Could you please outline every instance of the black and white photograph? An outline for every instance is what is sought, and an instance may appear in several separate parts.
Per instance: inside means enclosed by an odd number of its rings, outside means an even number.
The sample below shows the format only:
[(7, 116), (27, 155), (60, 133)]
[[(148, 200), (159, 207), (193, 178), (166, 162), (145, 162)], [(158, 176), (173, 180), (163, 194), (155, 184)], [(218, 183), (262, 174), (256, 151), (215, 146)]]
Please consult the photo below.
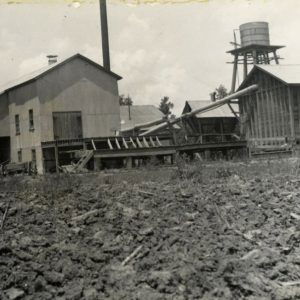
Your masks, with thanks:
[(300, 0), (0, 0), (0, 300), (96, 300), (100, 299), (125, 300), (300, 300), (300, 42), (298, 38)]

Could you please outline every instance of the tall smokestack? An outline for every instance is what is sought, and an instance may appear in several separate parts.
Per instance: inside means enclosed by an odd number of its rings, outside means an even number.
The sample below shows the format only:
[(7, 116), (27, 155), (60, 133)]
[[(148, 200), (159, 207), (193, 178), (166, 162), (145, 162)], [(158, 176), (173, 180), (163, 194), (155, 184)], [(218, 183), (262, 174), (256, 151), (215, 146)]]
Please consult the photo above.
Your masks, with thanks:
[(100, 13), (101, 25), (102, 43), (103, 63), (104, 68), (109, 71), (110, 71), (110, 64), (109, 47), (108, 28), (107, 17), (106, 0), (99, 0), (100, 4)]

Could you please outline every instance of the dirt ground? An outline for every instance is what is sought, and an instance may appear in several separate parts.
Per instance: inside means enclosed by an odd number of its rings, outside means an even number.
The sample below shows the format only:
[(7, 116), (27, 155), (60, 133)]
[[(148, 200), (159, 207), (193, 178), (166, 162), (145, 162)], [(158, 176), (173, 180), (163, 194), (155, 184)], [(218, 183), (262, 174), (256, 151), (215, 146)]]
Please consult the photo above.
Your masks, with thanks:
[(179, 163), (176, 168), (154, 168), (120, 173), (75, 175), (71, 176), (20, 177), (2, 178), (0, 185), (0, 221), (8, 209), (0, 236), (0, 299), (202, 299), (300, 299), (300, 181), (298, 160), (279, 160), (273, 161), (223, 163), (208, 165)]

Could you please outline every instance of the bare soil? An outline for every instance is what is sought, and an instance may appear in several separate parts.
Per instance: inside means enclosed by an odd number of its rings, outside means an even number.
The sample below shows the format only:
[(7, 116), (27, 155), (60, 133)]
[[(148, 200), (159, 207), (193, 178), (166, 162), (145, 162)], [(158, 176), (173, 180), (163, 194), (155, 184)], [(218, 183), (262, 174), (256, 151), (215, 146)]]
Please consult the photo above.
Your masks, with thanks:
[(208, 166), (200, 164), (179, 164), (177, 169), (152, 169), (120, 173), (75, 175), (71, 176), (21, 177), (3, 178), (0, 185), (0, 221), (9, 207), (0, 236), (0, 299), (183, 299), (300, 299), (300, 178), (298, 174), (299, 162), (286, 161), (229, 164), (225, 163)]

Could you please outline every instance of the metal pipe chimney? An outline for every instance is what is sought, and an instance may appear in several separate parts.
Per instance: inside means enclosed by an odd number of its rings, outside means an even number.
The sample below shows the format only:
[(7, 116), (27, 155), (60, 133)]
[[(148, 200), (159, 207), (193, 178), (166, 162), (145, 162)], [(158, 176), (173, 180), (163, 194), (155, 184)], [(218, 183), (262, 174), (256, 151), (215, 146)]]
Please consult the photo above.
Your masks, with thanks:
[(56, 55), (47, 55), (48, 61), (48, 65), (51, 65), (57, 63), (57, 60), (58, 56)]
[(109, 45), (108, 28), (107, 17), (106, 0), (99, 0), (100, 4), (100, 15), (101, 25), (102, 43), (103, 63), (104, 68), (108, 71), (110, 71), (110, 60), (109, 49)]

